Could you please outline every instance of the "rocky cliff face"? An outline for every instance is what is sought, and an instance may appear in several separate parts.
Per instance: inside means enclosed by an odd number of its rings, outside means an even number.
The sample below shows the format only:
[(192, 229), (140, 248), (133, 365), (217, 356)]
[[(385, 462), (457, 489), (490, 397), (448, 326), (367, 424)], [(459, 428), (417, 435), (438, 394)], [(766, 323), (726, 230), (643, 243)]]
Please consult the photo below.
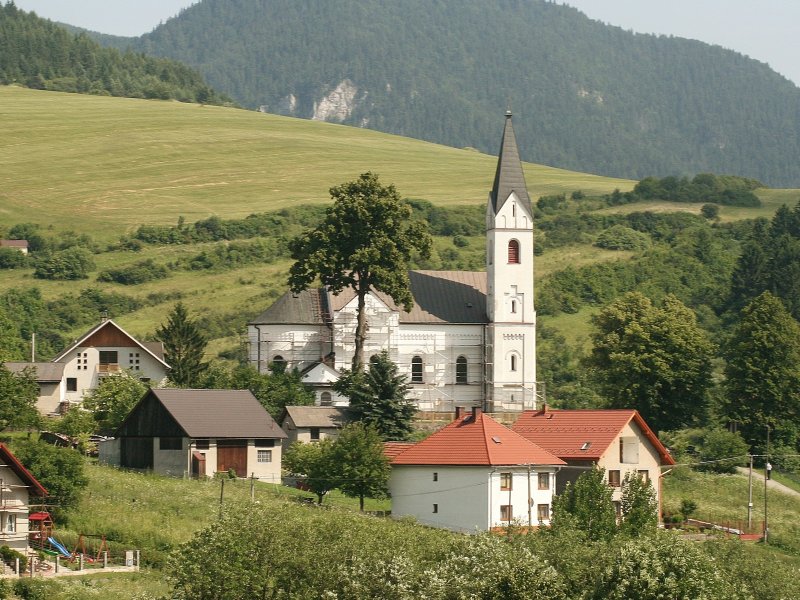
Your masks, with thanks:
[(345, 79), (338, 84), (335, 89), (314, 103), (313, 113), (311, 120), (342, 122), (349, 118), (353, 111), (357, 103), (358, 88), (349, 79)]

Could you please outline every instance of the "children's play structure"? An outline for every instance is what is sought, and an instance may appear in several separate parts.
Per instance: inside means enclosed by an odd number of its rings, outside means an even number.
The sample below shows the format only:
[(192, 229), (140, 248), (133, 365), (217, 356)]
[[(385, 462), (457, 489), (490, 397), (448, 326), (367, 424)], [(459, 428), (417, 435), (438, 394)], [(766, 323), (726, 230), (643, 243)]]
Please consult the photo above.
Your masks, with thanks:
[[(51, 556), (59, 556), (71, 562), (82, 556), (88, 562), (100, 561), (104, 553), (110, 550), (104, 534), (80, 534), (75, 549), (71, 552), (55, 537), (53, 520), (48, 512), (37, 512), (29, 515), (29, 544), (32, 549), (41, 551)], [(86, 538), (100, 539), (99, 544), (92, 544), (92, 551), (87, 551)]]

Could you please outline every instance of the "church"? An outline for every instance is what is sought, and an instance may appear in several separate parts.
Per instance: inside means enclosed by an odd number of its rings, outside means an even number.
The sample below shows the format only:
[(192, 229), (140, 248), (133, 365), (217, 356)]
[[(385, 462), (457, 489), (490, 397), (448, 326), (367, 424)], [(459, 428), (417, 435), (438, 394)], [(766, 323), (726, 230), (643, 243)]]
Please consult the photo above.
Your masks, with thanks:
[[(543, 387), (536, 382), (536, 316), (534, 304), (533, 231), (532, 208), (525, 181), (513, 127), (511, 113), (507, 111), (494, 182), (489, 195), (486, 212), (486, 271), (410, 271), (409, 276), (415, 306), (407, 313), (383, 293), (371, 292), (367, 299), (368, 335), (364, 349), (364, 359), (386, 350), (411, 385), (410, 396), (421, 412), (452, 413), (456, 407), (479, 407), (489, 412), (516, 412), (538, 408), (537, 398)], [(353, 290), (345, 290), (337, 295), (321, 287), (296, 294), (288, 292), (248, 325), (249, 362), (265, 373), (271, 363), (282, 362), (303, 372), (303, 380), (315, 390), (318, 405), (346, 406), (347, 399), (336, 394), (331, 387), (342, 371), (350, 367), (355, 346), (356, 298)]]

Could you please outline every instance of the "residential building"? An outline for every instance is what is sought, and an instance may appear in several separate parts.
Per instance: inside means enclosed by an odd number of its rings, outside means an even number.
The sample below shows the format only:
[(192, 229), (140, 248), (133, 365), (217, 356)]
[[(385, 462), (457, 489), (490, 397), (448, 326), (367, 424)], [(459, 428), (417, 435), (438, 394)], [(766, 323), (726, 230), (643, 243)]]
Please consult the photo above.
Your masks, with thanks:
[[(507, 114), (494, 181), (486, 206), (486, 272), (446, 271), (410, 271), (409, 278), (415, 306), (408, 313), (379, 291), (369, 294), (365, 302), (369, 326), (365, 348), (365, 360), (385, 350), (407, 377), (412, 388), (409, 397), (416, 402), (418, 410), (449, 413), (456, 407), (480, 406), (490, 411), (518, 411), (537, 407), (535, 347), (536, 317), (533, 298), (533, 228), (532, 209), (523, 174), (510, 114)], [(346, 405), (346, 399), (334, 395), (329, 387), (351, 363), (354, 351), (357, 299), (351, 288), (336, 294), (327, 289), (310, 289), (298, 294), (286, 293), (248, 326), (250, 362), (264, 373), (274, 361), (304, 371), (305, 379), (316, 391), (318, 404)]]
[(254, 477), (263, 481), (280, 483), (281, 469), (281, 447), (286, 435), (249, 390), (150, 389), (136, 405), (115, 433), (115, 439), (100, 444), (100, 458), (102, 462), (129, 468), (144, 469), (175, 476), (209, 477), (218, 472), (233, 472), (239, 477)]
[(549, 525), (557, 472), (565, 462), (522, 437), (484, 413), (475, 406), (469, 414), (457, 409), (455, 420), (427, 438), (398, 453), (391, 460), (390, 490), (393, 517), (413, 516), (422, 524), (470, 533), (515, 525), (530, 526)]
[(561, 493), (568, 482), (573, 482), (586, 470), (596, 466), (605, 469), (607, 481), (613, 489), (613, 500), (619, 513), (621, 496), (621, 484), (627, 474), (632, 473), (652, 482), (660, 509), (661, 503), (661, 467), (676, 464), (669, 452), (637, 411), (631, 409), (581, 410), (556, 410), (546, 406), (537, 411), (527, 411), (520, 415), (512, 428), (515, 432), (552, 453), (567, 463), (561, 472), (556, 492)]
[(47, 495), (47, 491), (4, 444), (0, 443), (0, 545), (4, 545), (23, 553), (28, 550), (29, 525), (28, 518), (30, 511), (30, 503), (32, 498), (40, 499)]
[(18, 250), (24, 254), (28, 254), (29, 250), (29, 244), (27, 240), (10, 240), (2, 239), (0, 242), (0, 248), (8, 248)]
[(287, 436), (287, 443), (299, 441), (308, 443), (330, 438), (336, 438), (340, 430), (347, 422), (346, 408), (327, 406), (286, 406), (277, 421)]
[(59, 414), (65, 401), (66, 395), (66, 383), (64, 373), (64, 363), (42, 362), (6, 362), (5, 365), (12, 373), (21, 374), (27, 371), (32, 373), (38, 386), (38, 396), (36, 405), (39, 413), (46, 416)]

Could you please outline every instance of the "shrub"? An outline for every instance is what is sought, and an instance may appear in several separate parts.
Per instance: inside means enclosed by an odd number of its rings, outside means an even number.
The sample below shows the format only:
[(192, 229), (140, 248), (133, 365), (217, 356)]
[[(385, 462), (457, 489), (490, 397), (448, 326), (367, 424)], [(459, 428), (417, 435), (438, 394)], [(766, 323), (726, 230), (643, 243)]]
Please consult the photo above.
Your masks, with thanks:
[(700, 460), (702, 464), (698, 467), (702, 470), (720, 473), (736, 473), (736, 467), (745, 463), (749, 450), (749, 446), (738, 433), (733, 433), (723, 429), (706, 430), (700, 451)]
[(108, 269), (100, 273), (97, 277), (98, 281), (113, 282), (119, 283), (125, 285), (136, 285), (151, 281), (168, 277), (169, 272), (166, 266), (157, 264), (151, 258), (126, 267)]
[(15, 550), (6, 545), (0, 546), (0, 558), (8, 565), (12, 567), (15, 565), (15, 559), (19, 558), (19, 564), (20, 572), (24, 572), (27, 567), (28, 559), (26, 555)]
[(89, 251), (80, 247), (70, 248), (70, 249), (53, 252), (47, 254), (37, 261), (34, 276), (41, 279), (58, 280), (75, 280), (88, 278), (88, 274), (94, 267), (94, 262)]
[(646, 248), (650, 245), (650, 239), (648, 235), (634, 230), (628, 227), (621, 225), (614, 225), (601, 233), (598, 237), (595, 246), (606, 249), (617, 250), (642, 250)]
[(0, 248), (0, 269), (12, 269), (25, 267), (27, 262), (27, 256), (18, 250), (13, 248)]

